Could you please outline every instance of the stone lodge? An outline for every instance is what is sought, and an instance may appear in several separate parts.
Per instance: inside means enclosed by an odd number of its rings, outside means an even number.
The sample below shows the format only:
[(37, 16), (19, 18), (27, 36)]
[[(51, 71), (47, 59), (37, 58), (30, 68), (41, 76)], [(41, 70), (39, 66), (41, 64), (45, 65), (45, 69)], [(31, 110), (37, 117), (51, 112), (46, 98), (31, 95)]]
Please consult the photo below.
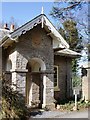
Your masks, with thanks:
[(44, 14), (41, 14), (15, 30), (13, 25), (11, 25), (11, 29), (7, 29), (7, 25), (3, 28), (5, 29), (0, 29), (0, 50), (2, 50), (2, 57), (0, 57), (0, 72), (4, 72), (5, 74), (6, 79), (10, 79), (11, 87), (15, 90), (20, 91), (18, 92), (22, 93), (25, 98), (26, 104), (29, 106), (41, 107), (43, 108), (47, 106), (49, 106), (47, 107), (53, 106), (54, 100), (54, 99), (59, 100), (69, 99), (72, 95), (72, 78), (71, 63), (72, 59), (77, 57), (81, 55), (80, 54), (69, 49), (69, 45), (68, 44), (53, 25), (49, 20)]

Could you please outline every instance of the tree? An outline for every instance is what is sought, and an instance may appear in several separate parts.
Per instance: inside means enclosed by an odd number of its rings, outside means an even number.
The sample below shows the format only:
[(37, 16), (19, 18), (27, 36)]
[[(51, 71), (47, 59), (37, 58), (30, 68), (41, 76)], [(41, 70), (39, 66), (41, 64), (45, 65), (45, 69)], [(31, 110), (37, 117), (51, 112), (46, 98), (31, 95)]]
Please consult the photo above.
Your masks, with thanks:
[[(50, 14), (54, 19), (55, 19), (61, 24), (62, 28), (59, 26), (58, 29), (59, 27), (59, 31), (61, 34), (69, 44), (70, 45), (70, 49), (75, 50), (73, 51), (81, 52), (82, 48), (83, 50), (83, 46), (82, 39), (85, 43), (84, 39), (86, 37), (86, 33), (82, 35), (82, 28), (85, 30), (83, 31), (87, 30), (87, 24), (86, 26), (82, 20), (81, 22), (81, 15), (80, 17), (76, 16), (78, 15), (78, 12), (80, 12), (86, 3), (78, 2), (59, 2), (55, 4), (55, 7), (54, 5)], [(81, 82), (79, 77), (77, 76), (78, 70), (78, 59), (74, 59), (73, 61), (72, 59), (72, 65), (73, 77), (72, 75), (73, 79), (72, 77), (74, 85), (75, 86), (80, 85)], [(85, 34), (85, 37), (84, 36)]]
[(77, 24), (79, 34), (83, 39), (84, 45), (87, 44), (88, 40), (89, 40), (88, 36), (90, 32), (88, 25), (89, 19), (90, 19), (90, 15), (88, 11), (88, 8), (90, 4), (90, 2), (87, 2), (79, 0), (78, 2), (67, 2), (69, 1), (65, 2), (55, 2), (54, 6), (53, 7), (51, 12), (50, 13), (50, 14), (54, 19), (58, 21), (62, 24), (66, 21), (69, 20), (74, 20)]
[[(81, 9), (79, 8), (81, 8), (81, 4), (83, 3), (79, 2), (63, 2), (65, 3), (61, 2), (57, 2), (56, 1), (55, 6), (54, 5), (50, 14), (51, 15), (53, 15), (51, 16), (57, 19), (58, 17), (58, 19), (62, 19), (65, 20), (63, 19), (67, 20), (69, 17), (70, 19), (74, 17), (72, 16), (71, 15), (71, 10), (74, 9), (75, 10), (77, 8)], [(65, 6), (61, 5), (63, 4), (67, 4)], [(62, 6), (64, 7), (61, 7)]]
[(82, 41), (81, 37), (79, 37), (78, 31), (76, 25), (77, 25), (75, 21), (71, 20), (68, 20), (64, 22), (63, 25), (63, 29), (61, 28), (60, 27), (59, 31), (68, 43), (69, 44), (71, 49), (79, 52), (81, 51), (83, 47), (82, 46)]
[[(61, 28), (60, 27), (59, 31), (61, 34), (63, 36), (70, 46), (70, 50), (71, 49), (75, 51), (81, 52), (81, 51), (83, 48), (82, 43), (82, 39), (79, 37), (77, 28), (76, 27), (76, 22), (75, 22), (72, 20), (68, 20), (64, 22), (63, 25), (63, 29)], [(72, 70), (74, 73), (77, 72), (78, 65), (77, 60), (78, 59), (76, 59), (72, 61)]]

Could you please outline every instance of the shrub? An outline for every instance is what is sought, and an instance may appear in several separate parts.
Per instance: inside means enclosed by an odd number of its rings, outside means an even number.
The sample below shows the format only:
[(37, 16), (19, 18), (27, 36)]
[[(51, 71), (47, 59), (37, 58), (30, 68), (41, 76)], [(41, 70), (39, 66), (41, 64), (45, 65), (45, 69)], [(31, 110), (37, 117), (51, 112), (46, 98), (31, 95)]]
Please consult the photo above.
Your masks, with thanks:
[(25, 100), (24, 96), (17, 91), (13, 91), (13, 90), (10, 86), (9, 82), (7, 81), (3, 78), (2, 81), (2, 110), (0, 114), (1, 114), (2, 118), (17, 118), (26, 120), (29, 116), (29, 111), (25, 105)]

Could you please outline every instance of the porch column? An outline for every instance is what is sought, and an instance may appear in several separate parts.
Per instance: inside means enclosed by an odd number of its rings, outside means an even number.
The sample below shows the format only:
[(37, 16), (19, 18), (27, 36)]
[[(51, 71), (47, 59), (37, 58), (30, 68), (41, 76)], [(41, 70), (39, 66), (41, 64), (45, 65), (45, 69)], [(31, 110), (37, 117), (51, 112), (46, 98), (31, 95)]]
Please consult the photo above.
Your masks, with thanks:
[[(30, 89), (29, 90), (31, 91), (28, 91), (29, 93), (28, 97), (27, 95), (27, 100), (29, 95), (29, 106), (32, 106), (32, 85), (33, 87), (32, 79), (32, 75), (29, 76), (30, 77), (31, 76), (31, 78), (29, 82), (31, 83), (29, 83), (30, 87), (29, 85)], [(27, 87), (27, 86), (26, 85), (26, 87)]]
[(15, 51), (9, 56), (11, 61), (12, 61), (12, 71), (11, 69), (12, 75), (12, 88), (15, 90), (19, 91), (19, 93), (23, 94), (25, 97), (25, 93), (26, 79), (26, 74), (28, 71), (26, 68), (27, 62), (28, 62), (26, 58), (23, 57), (25, 56), (22, 56), (19, 52)]
[(47, 74), (46, 79), (46, 107), (50, 109), (51, 109), (55, 108), (54, 99), (54, 87), (53, 74), (51, 73), (52, 74)]
[(26, 69), (22, 70), (18, 69), (14, 71), (12, 69), (12, 87), (13, 89), (18, 91), (18, 92), (24, 96), (26, 96), (26, 73), (29, 71)]
[[(54, 82), (53, 82), (53, 73), (49, 71), (49, 72), (47, 70), (46, 73), (42, 74), (42, 80), (43, 80), (43, 104), (42, 104), (42, 108), (45, 108), (46, 107), (50, 109), (54, 108), (56, 106), (54, 105)], [(50, 73), (49, 72), (50, 72)]]
[(45, 108), (46, 104), (46, 75), (43, 75), (43, 88), (44, 86), (43, 91), (43, 101), (42, 108)]

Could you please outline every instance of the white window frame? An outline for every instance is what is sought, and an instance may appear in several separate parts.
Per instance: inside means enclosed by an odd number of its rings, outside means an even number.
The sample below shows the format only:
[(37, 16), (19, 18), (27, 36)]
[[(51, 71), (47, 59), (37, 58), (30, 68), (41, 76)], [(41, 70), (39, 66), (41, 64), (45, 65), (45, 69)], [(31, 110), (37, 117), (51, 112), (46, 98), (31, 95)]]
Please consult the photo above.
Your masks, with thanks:
[(57, 68), (57, 85), (55, 86), (54, 87), (54, 88), (58, 88), (58, 67), (57, 65), (54, 65), (54, 68)]

